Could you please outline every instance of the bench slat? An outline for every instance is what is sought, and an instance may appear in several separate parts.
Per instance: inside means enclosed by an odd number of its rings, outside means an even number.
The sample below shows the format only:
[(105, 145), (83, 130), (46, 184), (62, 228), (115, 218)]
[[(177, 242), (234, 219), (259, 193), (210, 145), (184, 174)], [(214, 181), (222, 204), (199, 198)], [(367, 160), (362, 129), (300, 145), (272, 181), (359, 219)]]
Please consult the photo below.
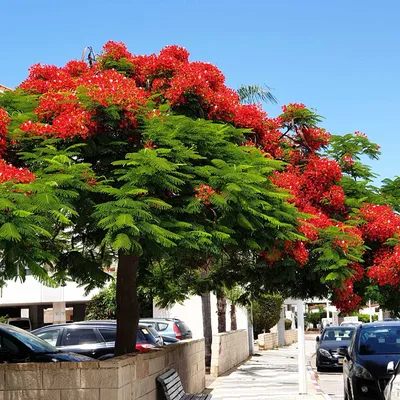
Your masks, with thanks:
[(166, 400), (210, 400), (213, 396), (210, 394), (201, 394), (197, 395), (193, 394), (186, 394), (183, 388), (182, 383), (178, 374), (174, 369), (170, 369), (165, 372), (157, 377), (156, 380), (163, 392)]

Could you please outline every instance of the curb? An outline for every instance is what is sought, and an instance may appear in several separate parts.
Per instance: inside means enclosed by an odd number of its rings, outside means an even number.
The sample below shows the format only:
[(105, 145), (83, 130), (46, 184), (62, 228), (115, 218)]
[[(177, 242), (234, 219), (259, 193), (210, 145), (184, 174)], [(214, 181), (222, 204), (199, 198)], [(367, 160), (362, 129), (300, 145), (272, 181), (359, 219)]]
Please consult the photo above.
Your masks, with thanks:
[(321, 387), (320, 387), (318, 382), (317, 377), (311, 365), (307, 365), (307, 368), (309, 373), (317, 395), (321, 395), (325, 400), (332, 400), (330, 396), (322, 391)]

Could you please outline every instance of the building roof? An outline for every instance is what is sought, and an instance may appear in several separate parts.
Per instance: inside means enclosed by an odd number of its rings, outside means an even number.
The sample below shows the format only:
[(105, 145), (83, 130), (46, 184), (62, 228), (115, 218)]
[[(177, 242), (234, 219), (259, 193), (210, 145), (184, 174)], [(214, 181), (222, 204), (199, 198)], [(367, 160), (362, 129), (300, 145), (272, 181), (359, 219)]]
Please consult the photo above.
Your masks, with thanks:
[(4, 85), (0, 84), (0, 92), (8, 90), (12, 90), (12, 89), (7, 87)]

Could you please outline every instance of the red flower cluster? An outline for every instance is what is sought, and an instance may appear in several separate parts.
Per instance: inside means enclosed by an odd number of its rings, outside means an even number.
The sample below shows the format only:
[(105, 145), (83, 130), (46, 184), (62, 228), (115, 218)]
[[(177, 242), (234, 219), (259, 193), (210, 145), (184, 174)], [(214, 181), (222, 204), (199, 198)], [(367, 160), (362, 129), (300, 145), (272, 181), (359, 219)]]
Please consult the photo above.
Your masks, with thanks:
[(303, 127), (301, 131), (300, 137), (305, 141), (307, 145), (311, 150), (316, 151), (322, 147), (328, 145), (331, 134), (322, 128), (311, 128)]
[(8, 132), (7, 128), (11, 120), (8, 114), (4, 109), (0, 108), (0, 156), (6, 153), (6, 147), (7, 143), (6, 140)]
[(400, 283), (400, 244), (392, 248), (386, 247), (381, 249), (377, 252), (375, 257), (373, 266), (369, 269), (368, 273), (368, 277), (376, 281), (381, 286), (387, 285), (398, 286)]
[(35, 178), (34, 174), (28, 170), (23, 168), (17, 168), (11, 165), (7, 164), (5, 160), (0, 159), (0, 183), (9, 182), (7, 181), (12, 181), (20, 183), (28, 183), (32, 182)]
[(282, 108), (282, 112), (286, 114), (290, 113), (296, 110), (306, 109), (304, 108), (306, 108), (305, 104), (301, 103), (290, 103), (287, 105), (283, 105)]
[(197, 193), (196, 195), (195, 193), (195, 198), (197, 198), (207, 206), (211, 204), (211, 197), (215, 192), (215, 191), (211, 186), (203, 184), (201, 184), (199, 188), (194, 188)]
[(365, 239), (376, 242), (384, 242), (400, 231), (400, 216), (394, 213), (391, 207), (384, 205), (364, 204), (360, 210), (360, 217), (365, 221), (360, 228)]
[(354, 163), (354, 161), (351, 155), (346, 155), (344, 156), (343, 156), (342, 160), (344, 164), (347, 168), (351, 167)]

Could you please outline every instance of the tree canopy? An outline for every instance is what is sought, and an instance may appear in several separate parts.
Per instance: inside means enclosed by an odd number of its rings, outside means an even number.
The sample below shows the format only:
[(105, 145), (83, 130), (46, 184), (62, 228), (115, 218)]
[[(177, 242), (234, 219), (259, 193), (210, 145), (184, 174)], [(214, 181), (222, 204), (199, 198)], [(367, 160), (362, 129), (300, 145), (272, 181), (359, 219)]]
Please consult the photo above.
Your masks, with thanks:
[(378, 158), (379, 148), (360, 133), (333, 137), (320, 126), (323, 118), (304, 105), (295, 103), (283, 106), (281, 115), (273, 119), (257, 104), (243, 104), (240, 100), (255, 98), (258, 87), (250, 86), (247, 94), (227, 87), (222, 72), (210, 63), (189, 61), (189, 53), (179, 46), (166, 46), (159, 54), (132, 55), (122, 43), (108, 42), (97, 62), (70, 61), (64, 67), (36, 64), (31, 67), (28, 78), (14, 91), (0, 95), (0, 205), (4, 211), (0, 218), (0, 249), (2, 280), (24, 276), (27, 267), (36, 277), (52, 285), (72, 279), (88, 286), (101, 285), (110, 277), (102, 270), (114, 260), (118, 260), (117, 287), (117, 354), (134, 351), (138, 316), (136, 285), (152, 286), (163, 304), (182, 299), (187, 295), (239, 284), (252, 294), (271, 292), (300, 297), (333, 294), (334, 302), (344, 311), (354, 309), (367, 297), (379, 292), (379, 285), (390, 294), (400, 281), (398, 251), (399, 217), (389, 205), (398, 206), (390, 187), (397, 183), (387, 181), (382, 192), (372, 186), (373, 172), (359, 160), (364, 156)]

